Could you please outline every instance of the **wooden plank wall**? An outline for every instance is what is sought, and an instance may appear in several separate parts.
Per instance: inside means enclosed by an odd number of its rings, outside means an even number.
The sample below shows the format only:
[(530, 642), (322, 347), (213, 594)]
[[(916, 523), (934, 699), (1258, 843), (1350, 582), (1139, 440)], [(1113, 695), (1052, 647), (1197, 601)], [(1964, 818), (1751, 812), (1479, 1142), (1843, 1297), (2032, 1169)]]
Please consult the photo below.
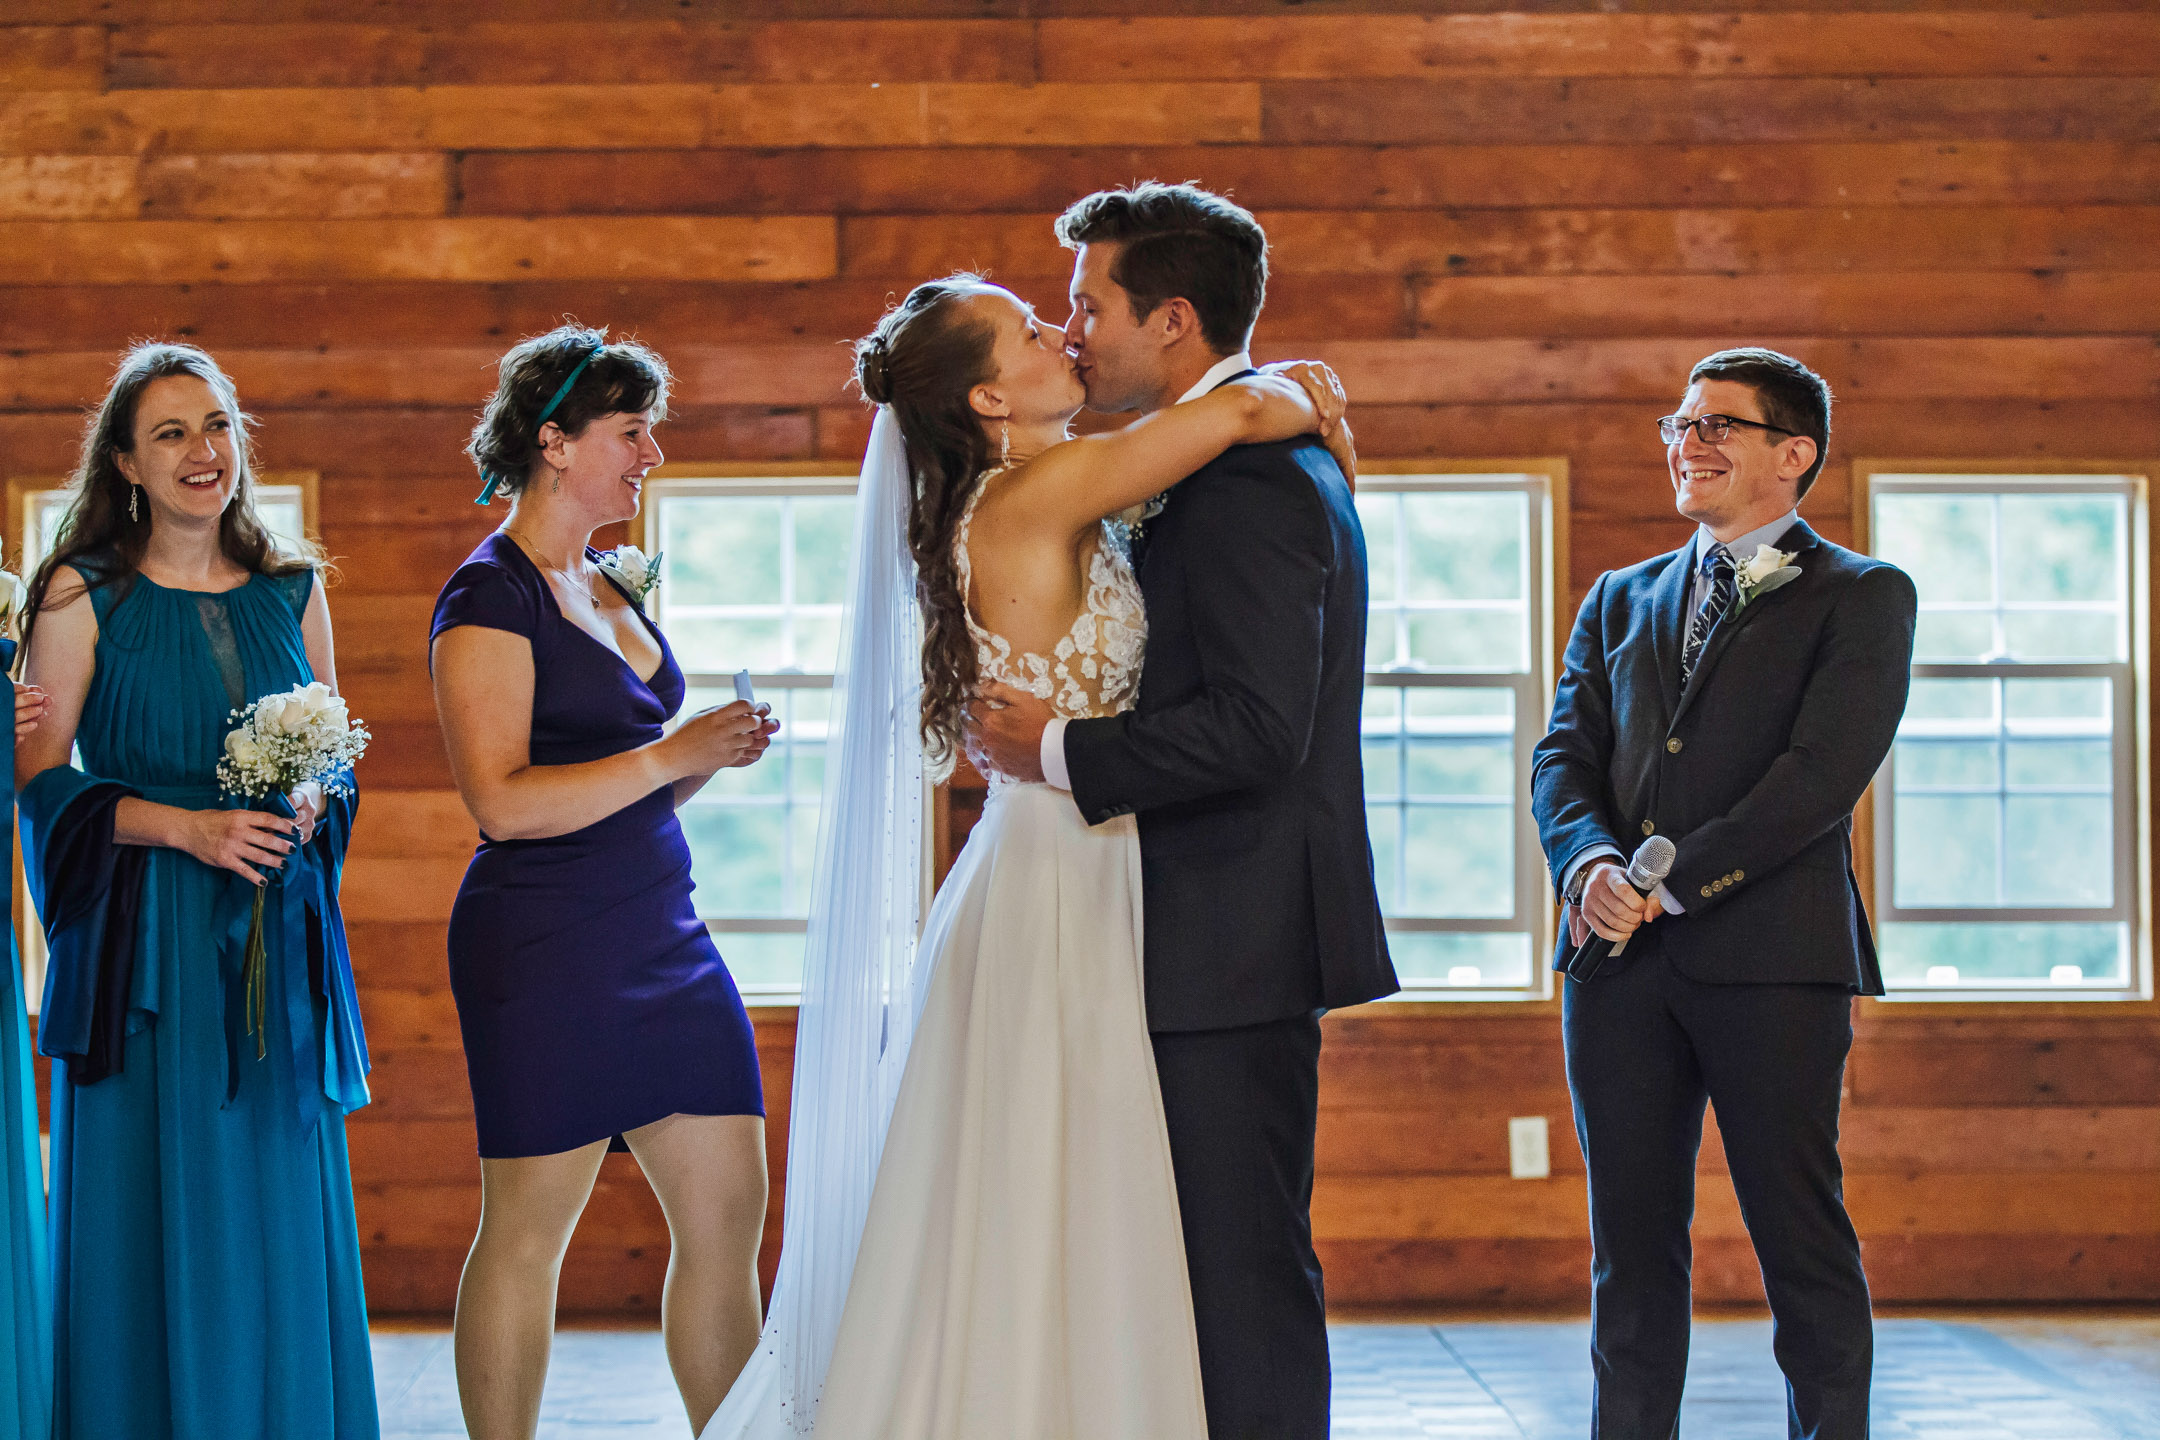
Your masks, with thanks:
[[(185, 336), (215, 349), (239, 378), (268, 465), (319, 471), (344, 685), (377, 734), (346, 900), (377, 1064), (377, 1102), (350, 1127), (372, 1297), (379, 1311), (446, 1309), (477, 1207), (469, 1112), (442, 956), (448, 907), (472, 833), (451, 792), (425, 683), (425, 625), (436, 586), (487, 527), (459, 447), (502, 345), (568, 314), (642, 335), (672, 358), (682, 383), (663, 442), (674, 460), (855, 459), (866, 431), (840, 347), (910, 283), (960, 265), (986, 267), (1057, 315), (1067, 266), (1048, 219), (1076, 194), (1137, 177), (1194, 178), (1237, 195), (1269, 225), (1277, 266), (1262, 349), (1327, 357), (1346, 375), (1371, 456), (1566, 454), (1573, 468), (1571, 588), (1679, 539), (1649, 419), (1671, 405), (1692, 359), (1728, 341), (1764, 340), (1809, 358), (1839, 390), (1838, 453), (1995, 457), (2160, 456), (2160, 19), (2149, 0), (2061, 0), (2041, 16), (2007, 0), (1886, 1), (1872, 14), (1822, 0), (1527, 0), (1517, 14), (1474, 0), (1359, 5), (1275, 0), (790, 0), (755, 7), (631, 1), (12, 0), (0, 25), (0, 470), (59, 474), (117, 349), (132, 336)], [(2160, 1023), (2151, 1007), (2013, 1010), (1867, 1010), (1852, 1065), (1845, 1154), (1878, 1295), (1888, 1300), (2160, 1297)], [(1585, 1215), (1552, 1007), (1342, 1015), (1330, 1021), (1317, 1223), (1337, 1302), (1585, 1303)], [(564, 1279), (569, 1309), (652, 1310), (665, 1235), (634, 1171), (612, 1160)], [(1744, 1300), (1760, 1290), (1714, 1145), (1698, 1228), (1702, 1296)], [(1553, 1118), (1555, 1178), (1506, 1178), (1505, 1117)], [(791, 1039), (784, 1011), (761, 1022), (780, 1156)], [(1807, 512), (1834, 539), (1850, 535), (1848, 472), (1832, 464)]]

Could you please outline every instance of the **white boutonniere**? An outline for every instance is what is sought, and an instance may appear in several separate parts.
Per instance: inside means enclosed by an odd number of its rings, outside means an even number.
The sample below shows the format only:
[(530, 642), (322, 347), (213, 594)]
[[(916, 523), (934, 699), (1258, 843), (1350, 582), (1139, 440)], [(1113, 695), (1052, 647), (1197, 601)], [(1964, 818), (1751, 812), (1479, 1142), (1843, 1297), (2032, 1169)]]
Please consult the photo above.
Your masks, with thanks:
[(16, 575), (0, 569), (0, 637), (19, 640), (23, 612), (27, 598), (26, 587)]
[(1136, 540), (1144, 534), (1147, 524), (1162, 513), (1169, 497), (1169, 491), (1164, 491), (1147, 500), (1126, 508), (1111, 518), (1114, 523), (1122, 528), (1128, 541)]
[(1755, 600), (1789, 583), (1800, 576), (1801, 570), (1790, 563), (1796, 557), (1796, 552), (1782, 552), (1767, 544), (1761, 544), (1753, 556), (1736, 566), (1737, 608), (1743, 609)]
[(648, 559), (637, 546), (625, 544), (601, 555), (596, 563), (603, 572), (629, 591), (634, 601), (642, 608), (659, 581), (662, 554), (656, 553)]

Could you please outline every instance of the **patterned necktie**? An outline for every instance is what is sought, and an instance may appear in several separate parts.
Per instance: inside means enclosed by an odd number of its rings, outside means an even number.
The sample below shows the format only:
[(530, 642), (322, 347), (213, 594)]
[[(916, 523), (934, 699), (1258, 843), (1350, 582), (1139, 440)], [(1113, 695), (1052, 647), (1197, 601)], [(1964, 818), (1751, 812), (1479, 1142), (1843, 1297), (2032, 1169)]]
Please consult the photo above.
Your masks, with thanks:
[(1732, 607), (1737, 597), (1736, 573), (1730, 552), (1723, 544), (1712, 545), (1704, 557), (1702, 567), (1710, 582), (1709, 591), (1689, 626), (1683, 651), (1682, 686), (1684, 691), (1696, 667), (1708, 638), (1718, 622)]

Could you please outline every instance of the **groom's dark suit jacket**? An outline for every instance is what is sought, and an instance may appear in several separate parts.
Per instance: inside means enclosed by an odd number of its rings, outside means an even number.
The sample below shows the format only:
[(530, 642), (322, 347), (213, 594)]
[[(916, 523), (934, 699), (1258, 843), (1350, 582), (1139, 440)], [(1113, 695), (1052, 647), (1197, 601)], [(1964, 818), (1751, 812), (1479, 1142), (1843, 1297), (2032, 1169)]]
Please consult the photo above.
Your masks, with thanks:
[(1150, 1028), (1158, 1033), (1236, 1028), (1375, 999), (1399, 989), (1383, 933), (1365, 816), (1360, 731), (1367, 609), (1366, 553), (1349, 486), (1323, 444), (1306, 439), (1233, 448), (1176, 487), (1136, 548), (1150, 631), (1137, 707), (1122, 716), (1070, 723), (1064, 741), (1075, 801), (1090, 825), (1138, 812), (1143, 866), (1146, 995)]
[(1586, 599), (1568, 645), (1549, 733), (1534, 752), (1532, 803), (1556, 884), (1583, 854), (1602, 843), (1629, 855), (1653, 830), (1674, 840), (1679, 853), (1666, 885), (1687, 913), (1659, 918), (1632, 942), (1623, 961), (1662, 951), (1684, 975), (1701, 982), (1842, 984), (1864, 994), (1882, 994), (1882, 979), (1852, 873), (1851, 811), (1889, 750), (1906, 702), (1916, 614), (1916, 589), (1902, 570), (1822, 540), (1802, 522), (1779, 540), (1801, 575), (1718, 623), (1684, 692), (1679, 674), (1696, 554), (1694, 544), (1599, 578)]

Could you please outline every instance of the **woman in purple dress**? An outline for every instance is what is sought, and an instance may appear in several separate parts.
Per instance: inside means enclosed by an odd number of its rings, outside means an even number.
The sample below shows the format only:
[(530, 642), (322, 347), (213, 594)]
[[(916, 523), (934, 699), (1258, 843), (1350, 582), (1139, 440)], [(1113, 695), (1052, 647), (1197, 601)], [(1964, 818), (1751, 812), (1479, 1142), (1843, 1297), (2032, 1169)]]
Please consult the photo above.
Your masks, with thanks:
[(673, 1241), (662, 1311), (667, 1350), (693, 1430), (702, 1427), (754, 1347), (761, 1323), (756, 1265), (767, 1195), (762, 1093), (752, 1029), (736, 989), (691, 901), (690, 856), (675, 811), (721, 769), (756, 762), (777, 726), (743, 701), (700, 712), (663, 734), (685, 698), (684, 674), (642, 606), (650, 577), (589, 545), (595, 529), (636, 515), (643, 476), (663, 458), (650, 433), (665, 411), (668, 369), (651, 350), (570, 325), (519, 345), (501, 361), (499, 386), (468, 447), (486, 479), (483, 502), (506, 490), (511, 512), (443, 587), (434, 616), (430, 667), (454, 776), (483, 836), (451, 914), (448, 955), (473, 1094), (483, 1178), (482, 1220), (459, 1287), (455, 1355), (464, 1415), (475, 1440), (530, 1440), (538, 1423), (561, 1260), (612, 1140), (627, 1143), (659, 1197)]

